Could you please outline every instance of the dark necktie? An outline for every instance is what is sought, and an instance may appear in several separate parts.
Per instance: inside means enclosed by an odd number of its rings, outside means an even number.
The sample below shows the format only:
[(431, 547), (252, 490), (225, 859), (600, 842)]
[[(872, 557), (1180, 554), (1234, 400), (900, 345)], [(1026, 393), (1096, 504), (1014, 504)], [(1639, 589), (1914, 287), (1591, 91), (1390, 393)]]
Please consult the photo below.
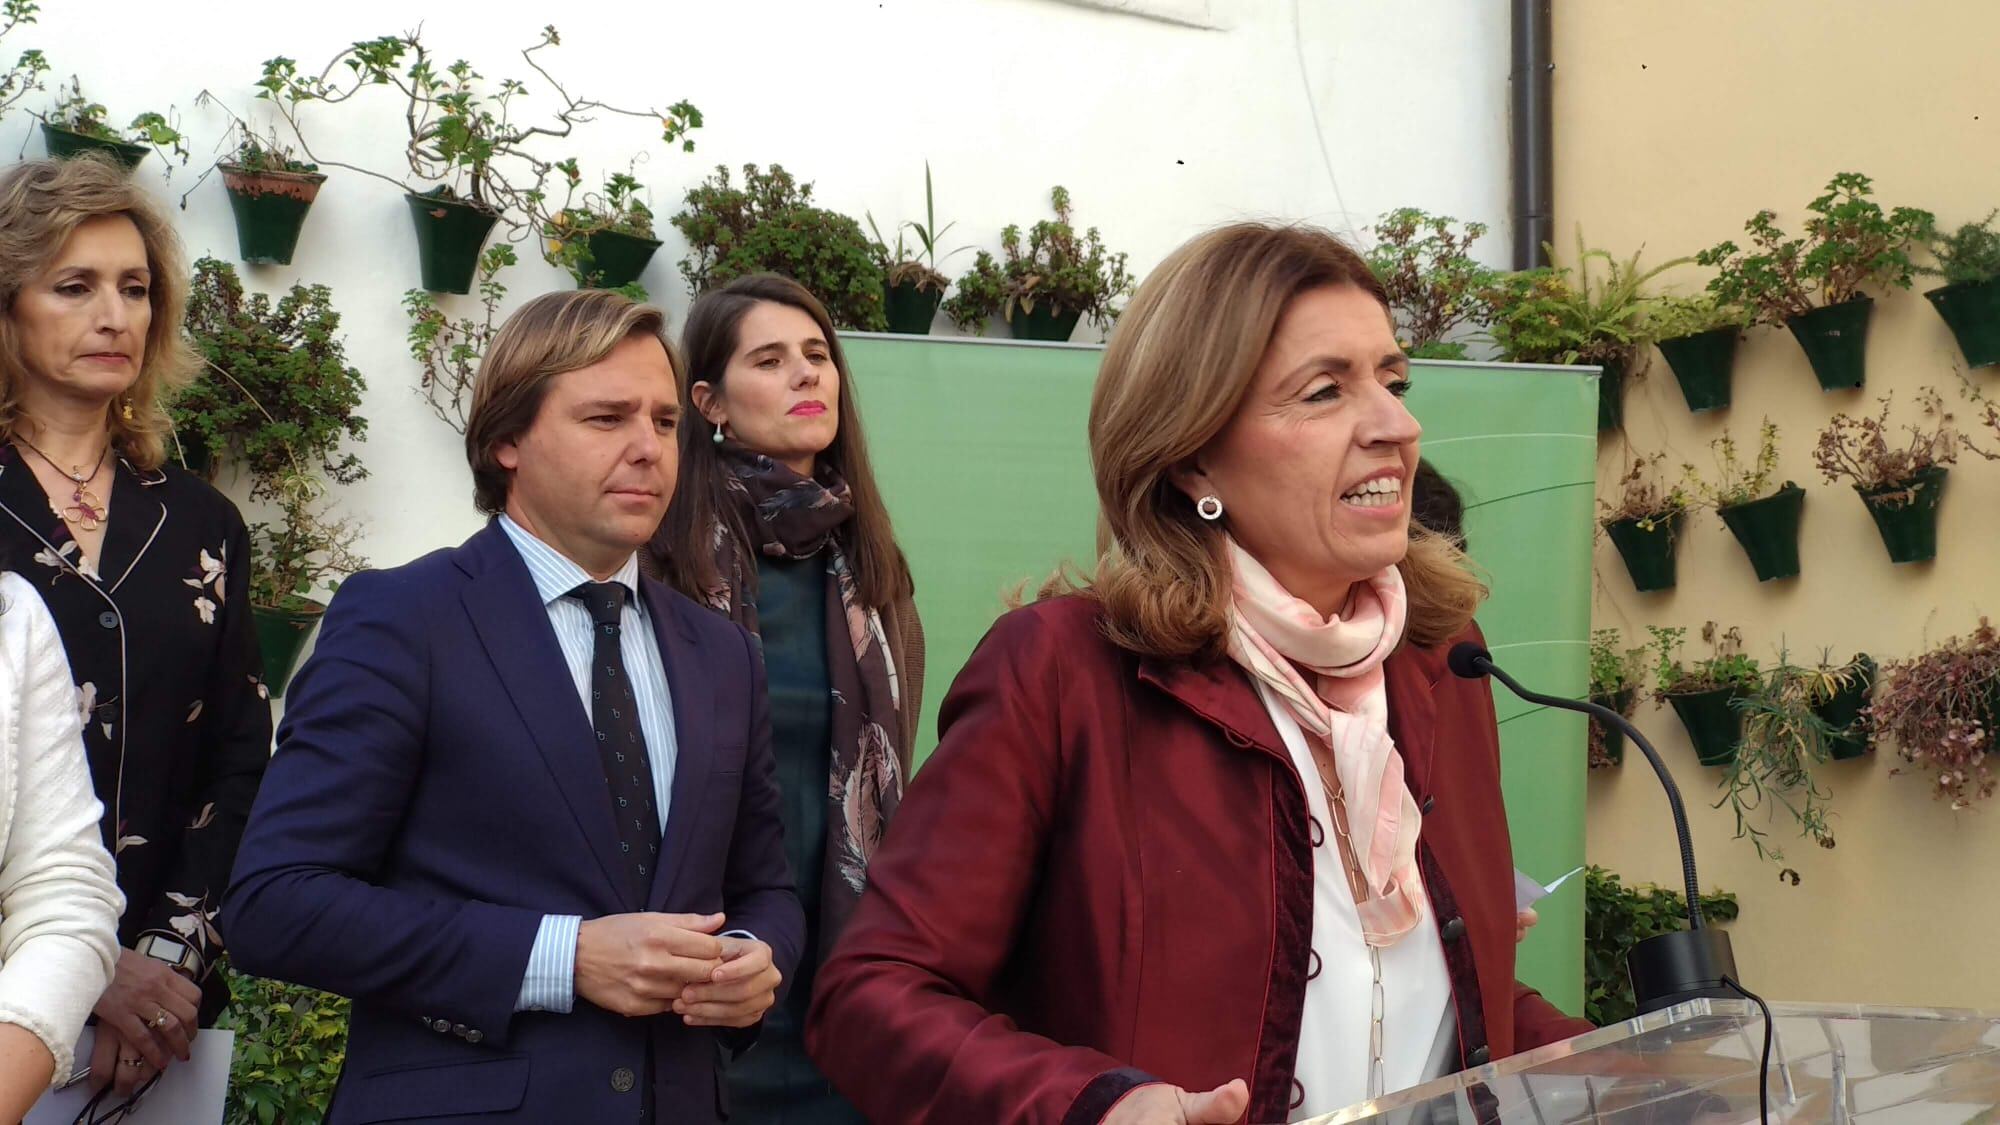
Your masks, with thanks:
[(620, 620), (628, 589), (620, 583), (584, 583), (568, 593), (585, 604), (594, 624), (594, 647), (591, 672), (591, 708), (592, 722), (611, 801), (621, 852), (631, 866), (642, 902), (649, 891), (657, 861), (662, 831), (655, 805), (653, 777), (635, 696), (622, 656)]

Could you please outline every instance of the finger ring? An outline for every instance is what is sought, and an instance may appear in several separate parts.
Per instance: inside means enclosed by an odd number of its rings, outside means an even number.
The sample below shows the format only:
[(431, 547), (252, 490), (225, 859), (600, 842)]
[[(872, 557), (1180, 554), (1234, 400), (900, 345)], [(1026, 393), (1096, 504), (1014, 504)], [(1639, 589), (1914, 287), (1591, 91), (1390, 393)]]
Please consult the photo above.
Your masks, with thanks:
[(154, 1019), (148, 1022), (148, 1026), (154, 1028), (159, 1028), (164, 1026), (168, 1020), (168, 1015), (164, 1010), (160, 1010)]
[(141, 1058), (134, 1058), (120, 1060), (122, 1065), (135, 1068), (142, 1067), (146, 1065), (145, 1061)]

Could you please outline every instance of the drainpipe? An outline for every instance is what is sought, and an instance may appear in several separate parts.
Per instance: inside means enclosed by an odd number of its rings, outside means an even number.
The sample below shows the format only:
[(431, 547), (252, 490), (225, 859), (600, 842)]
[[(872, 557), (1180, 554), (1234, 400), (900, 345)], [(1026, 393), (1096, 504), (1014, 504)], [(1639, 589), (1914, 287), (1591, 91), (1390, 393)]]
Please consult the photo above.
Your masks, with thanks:
[(1512, 267), (1518, 270), (1549, 264), (1543, 243), (1553, 242), (1552, 101), (1551, 0), (1509, 0), (1511, 13), (1510, 124), (1511, 201), (1514, 237)]

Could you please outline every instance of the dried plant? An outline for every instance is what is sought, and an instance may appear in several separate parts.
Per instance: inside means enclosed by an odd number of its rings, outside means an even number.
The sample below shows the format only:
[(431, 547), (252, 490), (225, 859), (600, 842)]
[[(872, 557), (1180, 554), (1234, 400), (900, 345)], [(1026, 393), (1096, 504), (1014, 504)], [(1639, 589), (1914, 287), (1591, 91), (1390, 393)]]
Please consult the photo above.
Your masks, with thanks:
[(1686, 510), (1691, 503), (1685, 480), (1667, 485), (1658, 473), (1665, 461), (1665, 453), (1647, 458), (1635, 458), (1631, 469), (1619, 480), (1620, 496), (1616, 504), (1599, 501), (1600, 525), (1636, 519), (1643, 530), (1651, 531), (1658, 521)]
[(1885, 665), (1886, 685), (1866, 713), (1879, 736), (1895, 742), (1899, 756), (1916, 768), (1933, 773), (1934, 797), (1950, 800), (1952, 810), (1964, 809), (1995, 792), (1995, 781), (1986, 763), (2000, 690), (2000, 634), (1984, 617), (1968, 638), (1952, 637), (1939, 646), (1908, 661), (1892, 661)]
[[(1819, 437), (1815, 450), (1815, 463), (1829, 484), (1846, 478), (1857, 490), (1867, 493), (1908, 484), (1927, 469), (1955, 463), (1958, 441), (1952, 419), (1936, 389), (1927, 387), (1919, 392), (1918, 401), (1929, 424), (1903, 426), (1909, 438), (1906, 444), (1891, 446), (1892, 427), (1888, 422), (1893, 395), (1882, 396), (1877, 414), (1858, 418), (1837, 413)], [(1900, 493), (1880, 498), (1875, 502), (1898, 505), (1914, 499), (1915, 489), (1905, 489)]]

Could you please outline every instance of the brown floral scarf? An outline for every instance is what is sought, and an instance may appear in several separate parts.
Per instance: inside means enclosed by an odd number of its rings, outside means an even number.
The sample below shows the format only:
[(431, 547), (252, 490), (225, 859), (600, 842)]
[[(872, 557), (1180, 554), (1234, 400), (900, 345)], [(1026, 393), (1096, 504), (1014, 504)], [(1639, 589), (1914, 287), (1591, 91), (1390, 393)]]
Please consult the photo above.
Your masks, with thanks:
[(863, 606), (837, 531), (854, 516), (849, 485), (826, 467), (810, 480), (771, 458), (725, 440), (721, 445), (727, 495), (752, 542), (744, 545), (719, 521), (712, 529), (712, 548), (721, 585), (710, 591), (710, 604), (755, 634), (759, 632), (756, 604), (756, 566), (748, 551), (779, 559), (805, 559), (824, 553), (827, 560), (828, 668), (832, 697), (827, 858), (822, 877), (821, 951), (830, 950), (865, 886), (866, 868), (901, 798), (899, 687), (878, 607)]

